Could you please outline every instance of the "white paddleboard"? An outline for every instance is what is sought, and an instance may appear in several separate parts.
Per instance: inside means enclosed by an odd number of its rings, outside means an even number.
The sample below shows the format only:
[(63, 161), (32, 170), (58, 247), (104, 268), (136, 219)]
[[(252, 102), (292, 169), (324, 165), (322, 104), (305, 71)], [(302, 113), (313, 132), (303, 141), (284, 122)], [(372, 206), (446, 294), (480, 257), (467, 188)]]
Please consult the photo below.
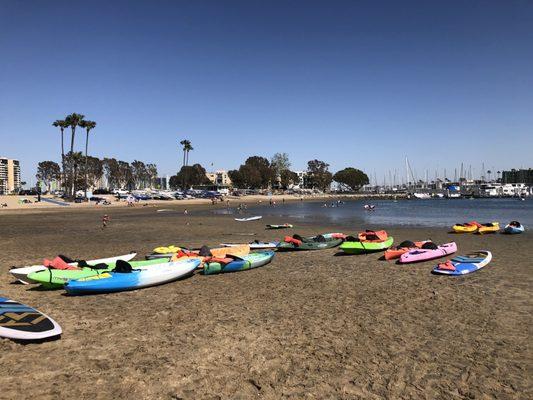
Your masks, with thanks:
[(3, 337), (16, 340), (40, 340), (58, 336), (62, 333), (62, 329), (53, 319), (31, 307), (6, 298), (0, 297), (0, 337)]
[[(248, 244), (251, 250), (255, 250), (272, 249), (276, 248), (278, 243), (276, 242), (250, 242)], [(244, 244), (228, 243), (222, 243), (219, 245), (226, 247), (234, 247), (241, 246)]]
[(263, 217), (261, 216), (251, 216), (253, 217), (241, 218), (235, 218), (235, 221), (242, 222), (252, 221), (261, 219)]

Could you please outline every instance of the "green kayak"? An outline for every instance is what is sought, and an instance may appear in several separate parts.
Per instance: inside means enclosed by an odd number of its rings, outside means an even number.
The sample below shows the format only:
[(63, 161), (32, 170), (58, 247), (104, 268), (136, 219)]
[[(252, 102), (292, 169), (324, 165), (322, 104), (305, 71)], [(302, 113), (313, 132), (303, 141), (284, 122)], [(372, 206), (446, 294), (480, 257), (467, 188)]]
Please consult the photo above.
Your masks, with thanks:
[(393, 242), (393, 237), (388, 237), (386, 241), (381, 242), (357, 241), (347, 241), (343, 243), (340, 247), (342, 251), (348, 254), (361, 254), (382, 251), (387, 249), (392, 246)]
[(288, 237), (284, 239), (286, 240), (278, 243), (277, 247), (278, 251), (307, 250), (319, 250), (333, 248), (339, 246), (343, 242), (342, 238), (337, 237), (337, 234), (325, 234), (312, 237), (303, 238), (295, 234), (292, 238)]
[[(107, 268), (97, 269), (86, 267), (74, 270), (49, 269), (29, 274), (27, 277), (49, 289), (58, 289), (63, 288), (64, 284), (71, 280), (73, 280), (95, 276), (111, 270), (115, 268), (115, 263), (107, 263)], [(168, 259), (161, 259), (157, 259), (142, 261), (130, 261), (129, 263), (133, 269), (143, 269), (152, 265), (168, 262)]]
[(270, 250), (268, 251), (264, 251), (252, 253), (241, 257), (236, 257), (232, 260), (226, 263), (216, 262), (209, 262), (205, 263), (202, 274), (206, 275), (241, 271), (261, 267), (271, 262), (276, 252)]

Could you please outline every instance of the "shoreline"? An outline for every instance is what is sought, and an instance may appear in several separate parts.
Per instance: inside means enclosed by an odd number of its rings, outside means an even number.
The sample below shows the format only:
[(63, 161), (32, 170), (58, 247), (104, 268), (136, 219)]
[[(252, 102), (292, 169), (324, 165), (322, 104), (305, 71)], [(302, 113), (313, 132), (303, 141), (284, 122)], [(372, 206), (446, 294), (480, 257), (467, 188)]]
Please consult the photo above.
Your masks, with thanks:
[[(38, 204), (36, 196), (1, 195), (0, 198), (0, 204), (7, 204), (6, 208), (0, 208), (0, 216), (4, 213), (13, 213), (42, 212), (52, 210), (68, 211), (73, 210), (98, 209), (100, 210), (122, 208), (128, 208), (161, 207), (159, 208), (185, 206), (189, 207), (204, 206), (212, 206), (211, 199), (158, 200), (142, 200), (136, 203), (133, 207), (129, 207), (124, 199), (117, 201), (115, 196), (109, 195), (98, 196), (106, 199), (112, 204), (106, 205), (98, 205), (94, 203), (64, 203), (68, 205), (59, 205), (42, 201)], [(252, 195), (239, 197), (233, 196), (227, 196), (223, 198), (223, 202), (216, 202), (215, 205), (225, 205), (228, 200), (232, 206), (240, 203), (253, 204), (263, 204), (267, 203), (271, 200), (281, 204), (285, 199), (285, 202), (312, 201), (324, 201), (333, 199), (348, 200), (359, 200), (370, 199), (374, 200), (393, 199), (395, 195), (386, 196), (382, 195), (354, 194), (346, 194), (338, 195), (332, 194), (310, 195), (283, 195), (277, 194), (272, 196), (262, 195)], [(19, 199), (27, 199), (33, 202), (29, 204), (19, 204)], [(41, 198), (58, 200), (52, 196), (45, 195)]]

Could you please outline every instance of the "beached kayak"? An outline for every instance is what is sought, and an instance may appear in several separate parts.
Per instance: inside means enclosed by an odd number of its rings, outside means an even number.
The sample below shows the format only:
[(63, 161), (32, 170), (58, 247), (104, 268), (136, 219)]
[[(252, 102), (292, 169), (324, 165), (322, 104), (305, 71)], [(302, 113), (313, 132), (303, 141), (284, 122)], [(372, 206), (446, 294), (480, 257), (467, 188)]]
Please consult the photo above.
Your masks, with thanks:
[(58, 323), (48, 316), (28, 306), (0, 296), (0, 337), (11, 338), (9, 339), (27, 341), (48, 339), (61, 336), (62, 330)]
[(235, 221), (242, 222), (254, 221), (257, 220), (262, 219), (262, 216), (251, 216), (253, 217), (239, 218), (235, 218)]
[[(115, 268), (117, 262), (112, 262), (101, 266), (97, 269), (87, 267), (75, 270), (64, 270), (50, 269), (33, 273), (32, 273), (27, 277), (34, 282), (39, 283), (44, 287), (51, 289), (58, 289), (62, 288), (64, 284), (71, 280), (86, 278), (99, 275), (110, 271)], [(144, 269), (149, 268), (155, 265), (161, 264), (169, 261), (169, 259), (152, 259), (154, 260), (136, 261), (131, 261), (130, 264), (133, 268), (140, 269)]]
[(266, 229), (280, 229), (293, 228), (293, 225), (291, 224), (286, 223), (286, 224), (277, 225), (275, 224), (268, 224), (266, 225)]
[[(26, 284), (33, 283), (38, 283), (36, 282), (32, 282), (28, 277), (29, 274), (35, 272), (44, 271), (49, 269), (43, 265), (34, 265), (30, 266), (18, 268), (14, 268), (9, 271), (14, 277), (22, 283)], [(138, 253), (130, 253), (124, 255), (106, 258), (92, 260), (86, 261), (88, 265), (95, 265), (103, 263), (113, 263), (118, 260), (129, 261), (133, 259)], [(78, 266), (78, 261), (75, 261), (67, 264), (71, 266), (76, 267)]]
[[(275, 249), (277, 246), (279, 242), (265, 242), (257, 241), (257, 240), (246, 244), (249, 246), (250, 250), (262, 250)], [(237, 247), (243, 246), (243, 244), (223, 243), (221, 243), (221, 246), (228, 247), (236, 248)]]
[(377, 242), (378, 241), (346, 241), (340, 246), (340, 250), (348, 254), (360, 254), (383, 251), (393, 245), (394, 238), (390, 235), (386, 240)]
[(452, 228), (452, 230), (456, 233), (473, 233), (477, 232), (479, 224), (477, 222), (473, 221), (471, 222), (460, 224), (455, 224)]
[(397, 246), (389, 248), (385, 251), (384, 256), (385, 260), (390, 260), (399, 258), (403, 254), (408, 252), (414, 250), (421, 248), (428, 240), (424, 241), (414, 242), (409, 241), (405, 241), (401, 243)]
[(443, 263), (438, 264), (433, 270), (432, 273), (456, 276), (464, 275), (475, 272), (489, 264), (492, 258), (491, 252), (489, 251), (482, 250), (463, 256), (457, 256)]
[(238, 257), (222, 259), (217, 259), (205, 263), (202, 274), (207, 275), (241, 271), (261, 267), (271, 262), (275, 254), (275, 251), (263, 251), (259, 252), (251, 253), (242, 257)]
[(410, 251), (401, 255), (399, 261), (399, 263), (405, 264), (430, 260), (452, 254), (457, 251), (457, 246), (455, 242), (446, 243), (438, 246), (433, 243), (429, 242), (433, 245), (430, 249), (427, 242), (423, 247), (423, 248)]
[(339, 246), (343, 242), (345, 235), (338, 233), (330, 233), (328, 234), (318, 235), (314, 237), (303, 238), (298, 235), (294, 235), (291, 237), (285, 237), (284, 241), (278, 243), (277, 247), (278, 251), (305, 250), (318, 250), (327, 249)]
[(511, 221), (510, 223), (506, 225), (504, 229), (504, 233), (509, 234), (519, 234), (524, 232), (525, 230), (524, 226), (519, 222), (517, 221)]
[(499, 231), (500, 229), (499, 222), (494, 222), (490, 223), (481, 224), (479, 225), (477, 233), (481, 234), (490, 233), (495, 233)]
[(194, 270), (199, 266), (201, 260), (195, 259), (187, 259), (171, 262), (166, 262), (158, 264), (146, 269), (134, 269), (129, 272), (115, 272), (113, 271), (81, 279), (69, 281), (65, 286), (65, 290), (70, 294), (75, 295), (97, 293), (103, 293), (118, 292), (139, 289), (171, 282), (176, 280), (193, 274)]

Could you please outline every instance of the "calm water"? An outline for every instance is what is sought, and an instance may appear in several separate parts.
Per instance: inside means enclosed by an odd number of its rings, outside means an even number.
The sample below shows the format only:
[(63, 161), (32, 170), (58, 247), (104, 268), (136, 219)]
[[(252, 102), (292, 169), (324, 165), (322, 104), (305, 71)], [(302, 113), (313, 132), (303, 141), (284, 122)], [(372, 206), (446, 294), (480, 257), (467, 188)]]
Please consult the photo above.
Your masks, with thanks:
[[(262, 215), (266, 217), (279, 217), (279, 223), (284, 222), (284, 218), (301, 219), (307, 222), (328, 222), (343, 225), (351, 225), (355, 223), (365, 223), (371, 226), (444, 226), (449, 227), (455, 223), (476, 220), (480, 223), (498, 221), (503, 225), (512, 220), (518, 220), (527, 227), (533, 227), (533, 200), (522, 201), (515, 199), (436, 199), (432, 200), (378, 200), (370, 202), (366, 200), (356, 201), (348, 201), (337, 207), (324, 208), (324, 203), (314, 202), (290, 202), (272, 207), (265, 205), (248, 207), (247, 216), (256, 215)], [(376, 205), (375, 211), (370, 212), (363, 209), (365, 204), (372, 204)], [(217, 213), (229, 213), (234, 212), (229, 210), (218, 210)]]

